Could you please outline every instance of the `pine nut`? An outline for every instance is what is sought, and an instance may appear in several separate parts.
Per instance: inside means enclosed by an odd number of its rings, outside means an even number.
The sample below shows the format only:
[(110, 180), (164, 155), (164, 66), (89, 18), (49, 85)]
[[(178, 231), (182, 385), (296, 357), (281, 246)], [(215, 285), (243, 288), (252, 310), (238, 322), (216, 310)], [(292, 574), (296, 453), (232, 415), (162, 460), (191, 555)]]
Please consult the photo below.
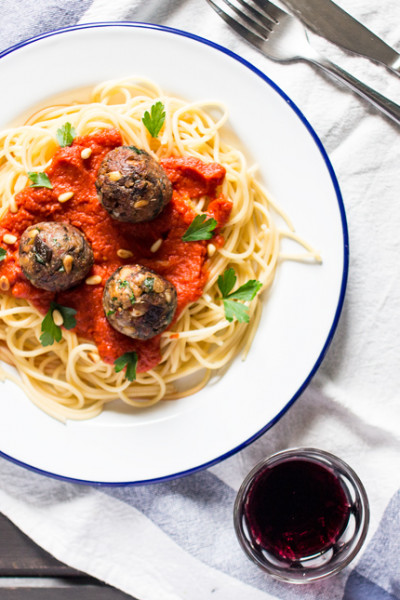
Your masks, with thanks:
[(102, 280), (101, 276), (97, 275), (93, 275), (86, 279), (85, 283), (88, 285), (97, 285), (102, 282)]
[(14, 244), (17, 240), (17, 237), (11, 234), (5, 234), (3, 237), (3, 242), (10, 245)]
[(61, 194), (58, 197), (58, 201), (61, 203), (65, 202), (69, 200), (74, 196), (74, 192), (73, 191), (69, 191)]
[(10, 212), (14, 214), (16, 214), (18, 211), (18, 207), (14, 204), (13, 203), (10, 207)]
[(151, 252), (153, 253), (157, 252), (161, 245), (163, 241), (162, 238), (160, 238), (155, 242), (154, 242), (150, 249)]
[(40, 232), (37, 228), (31, 230), (27, 233), (27, 237), (31, 240), (32, 244), (33, 242), (36, 237)]
[(213, 244), (211, 243), (207, 245), (207, 253), (210, 258), (215, 254), (216, 250), (216, 246)]
[(64, 321), (62, 314), (57, 309), (52, 312), (52, 314), (53, 320), (55, 325), (60, 327), (61, 326), (63, 325)]
[(112, 181), (118, 181), (122, 176), (123, 175), (119, 172), (121, 171), (113, 171), (108, 174), (108, 178)]
[(63, 259), (63, 265), (66, 273), (68, 274), (71, 272), (74, 259), (72, 256), (67, 254)]
[(86, 148), (82, 150), (81, 154), (81, 158), (83, 159), (87, 159), (91, 156), (92, 152), (92, 149), (90, 148)]
[(133, 256), (133, 254), (131, 251), (124, 249), (119, 249), (117, 252), (118, 257), (123, 258), (129, 258)]
[(141, 309), (134, 308), (130, 308), (129, 312), (130, 316), (131, 316), (135, 318), (143, 316), (143, 310)]
[(10, 289), (10, 283), (7, 277), (3, 275), (3, 276), (0, 277), (0, 288), (2, 291), (6, 291)]
[(135, 208), (141, 208), (147, 206), (149, 202), (146, 200), (138, 200), (134, 205)]

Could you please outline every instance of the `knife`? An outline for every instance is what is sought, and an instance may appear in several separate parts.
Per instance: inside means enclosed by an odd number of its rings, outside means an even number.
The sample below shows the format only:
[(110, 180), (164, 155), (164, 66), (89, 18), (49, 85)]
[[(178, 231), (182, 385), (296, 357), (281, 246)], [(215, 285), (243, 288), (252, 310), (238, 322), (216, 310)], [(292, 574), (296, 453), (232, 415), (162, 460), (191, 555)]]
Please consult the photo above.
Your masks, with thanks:
[(352, 52), (384, 65), (393, 72), (400, 76), (400, 54), (388, 45), (381, 39), (331, 0), (282, 0), (303, 23), (312, 31), (339, 46)]

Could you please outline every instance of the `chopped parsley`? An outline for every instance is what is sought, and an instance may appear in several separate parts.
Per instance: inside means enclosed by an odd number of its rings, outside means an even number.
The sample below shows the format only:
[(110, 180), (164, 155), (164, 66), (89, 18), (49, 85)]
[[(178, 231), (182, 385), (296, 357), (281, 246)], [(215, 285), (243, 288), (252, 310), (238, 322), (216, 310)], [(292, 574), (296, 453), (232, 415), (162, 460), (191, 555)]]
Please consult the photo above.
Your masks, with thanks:
[(249, 322), (248, 307), (241, 303), (240, 301), (252, 301), (262, 286), (262, 282), (255, 280), (250, 280), (232, 292), (232, 291), (237, 279), (233, 268), (225, 270), (224, 274), (219, 276), (217, 281), (219, 289), (222, 295), (226, 319), (231, 323), (235, 317), (240, 322)]
[(111, 316), (115, 314), (116, 310), (110, 310), (107, 312), (107, 316)]
[(211, 233), (218, 225), (217, 221), (213, 218), (207, 219), (207, 214), (200, 214), (195, 217), (190, 225), (182, 237), (182, 241), (186, 242), (193, 241), (206, 240), (211, 238), (213, 234)]
[(53, 314), (53, 310), (58, 310), (61, 314), (63, 318), (63, 326), (68, 330), (73, 329), (76, 325), (75, 315), (77, 311), (69, 307), (60, 305), (55, 302), (51, 302), (49, 311), (47, 313), (42, 322), (41, 329), (42, 333), (40, 337), (40, 341), (43, 346), (47, 346), (51, 345), (55, 342), (60, 342), (62, 335), (61, 327), (54, 323)]
[(76, 134), (76, 130), (72, 127), (71, 123), (67, 122), (61, 128), (57, 130), (56, 137), (58, 142), (61, 147), (70, 146), (72, 143)]
[(134, 294), (132, 293), (130, 297), (130, 301), (132, 305), (136, 303), (136, 299)]
[(144, 280), (143, 284), (145, 287), (147, 292), (152, 292), (154, 288), (154, 277), (148, 277)]
[(147, 111), (145, 111), (142, 121), (145, 126), (153, 138), (157, 138), (158, 135), (164, 123), (165, 119), (165, 111), (163, 103), (161, 101), (157, 101), (156, 103), (151, 106), (150, 113)]
[(0, 261), (3, 261), (6, 257), (7, 253), (6, 249), (0, 247)]
[(132, 382), (136, 379), (136, 368), (138, 360), (138, 356), (136, 352), (127, 352), (115, 360), (114, 364), (115, 372), (118, 373), (126, 367), (125, 378)]
[(135, 146), (131, 145), (127, 147), (132, 150), (136, 153), (140, 155), (141, 154), (145, 154), (145, 151), (138, 148)]
[(51, 183), (47, 174), (46, 173), (28, 172), (28, 176), (32, 183), (31, 183), (30, 187), (34, 188), (35, 187), (43, 187), (51, 189), (53, 189), (53, 187)]
[(119, 287), (121, 288), (125, 288), (129, 286), (129, 282), (126, 280), (120, 280), (118, 283)]
[(45, 261), (39, 253), (35, 252), (34, 253), (34, 257), (35, 259), (39, 264), (46, 265), (46, 263)]

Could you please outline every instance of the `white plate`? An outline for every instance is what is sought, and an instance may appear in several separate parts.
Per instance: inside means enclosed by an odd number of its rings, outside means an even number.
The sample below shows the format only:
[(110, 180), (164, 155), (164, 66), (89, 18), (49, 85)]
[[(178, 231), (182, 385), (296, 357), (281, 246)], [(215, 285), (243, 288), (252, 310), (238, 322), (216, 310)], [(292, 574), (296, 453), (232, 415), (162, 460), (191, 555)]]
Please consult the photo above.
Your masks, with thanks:
[(189, 473), (223, 459), (245, 446), (274, 424), (304, 389), (317, 369), (333, 335), (342, 305), (347, 275), (348, 257), (346, 220), (337, 180), (323, 147), (305, 118), (287, 96), (261, 72), (224, 48), (185, 32), (148, 25), (128, 23), (108, 23), (79, 26), (46, 34), (18, 45), (0, 55), (0, 79), (3, 91), (0, 98), (0, 127), (4, 128), (19, 115), (57, 94), (121, 76), (138, 75), (154, 80), (166, 90), (189, 100), (217, 99), (227, 103), (230, 115), (230, 126), (260, 166), (262, 176), (272, 194), (291, 217), (299, 233), (321, 252), (323, 266), (285, 263), (280, 267), (255, 340), (246, 361), (237, 360), (220, 380), (187, 399), (159, 404), (149, 410), (137, 411), (110, 406), (103, 414), (93, 420), (62, 425), (36, 408), (13, 383), (7, 382), (1, 386), (0, 417), (0, 451), (3, 456), (46, 474), (76, 481), (113, 484), (147, 482)]

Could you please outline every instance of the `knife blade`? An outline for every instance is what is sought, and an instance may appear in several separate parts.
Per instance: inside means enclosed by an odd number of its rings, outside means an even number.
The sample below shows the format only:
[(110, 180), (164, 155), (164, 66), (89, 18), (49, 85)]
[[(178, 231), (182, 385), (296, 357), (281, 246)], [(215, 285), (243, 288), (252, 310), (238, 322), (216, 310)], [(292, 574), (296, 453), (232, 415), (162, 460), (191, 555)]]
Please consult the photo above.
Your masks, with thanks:
[(331, 0), (281, 0), (309, 29), (333, 43), (345, 49), (382, 64), (400, 76), (400, 54), (367, 28)]

